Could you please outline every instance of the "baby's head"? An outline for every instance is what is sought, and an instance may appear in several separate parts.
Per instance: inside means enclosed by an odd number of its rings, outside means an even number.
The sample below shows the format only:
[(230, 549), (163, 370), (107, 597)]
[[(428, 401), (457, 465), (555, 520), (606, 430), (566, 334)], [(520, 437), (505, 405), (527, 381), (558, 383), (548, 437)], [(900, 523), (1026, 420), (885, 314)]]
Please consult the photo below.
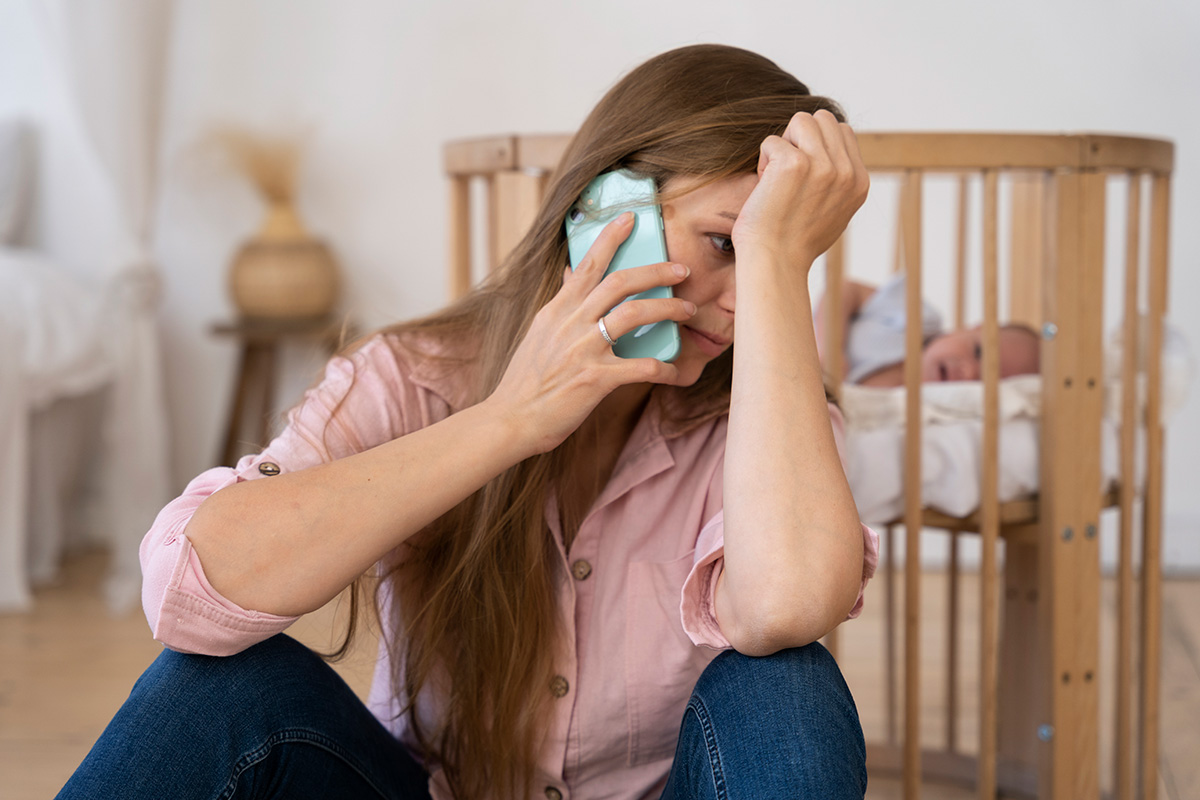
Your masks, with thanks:
[[(967, 381), (980, 380), (982, 375), (981, 356), (981, 328), (977, 326), (934, 336), (924, 344), (922, 356), (922, 382)], [(1024, 324), (1010, 324), (1001, 327), (999, 334), (1000, 356), (1000, 377), (1005, 378), (1017, 375), (1036, 373), (1040, 371), (1040, 341), (1036, 332)]]

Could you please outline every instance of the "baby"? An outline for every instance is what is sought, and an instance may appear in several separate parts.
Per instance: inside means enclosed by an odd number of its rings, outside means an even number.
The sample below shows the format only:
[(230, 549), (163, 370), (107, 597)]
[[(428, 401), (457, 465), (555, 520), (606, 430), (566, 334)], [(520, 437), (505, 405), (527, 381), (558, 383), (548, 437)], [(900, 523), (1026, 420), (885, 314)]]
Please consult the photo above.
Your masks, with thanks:
[[(904, 381), (905, 331), (905, 283), (903, 274), (899, 274), (878, 288), (851, 280), (844, 281), (841, 320), (844, 341), (843, 381), (864, 386), (889, 387), (902, 386)], [(935, 309), (923, 302), (921, 376), (923, 382), (972, 381), (981, 379), (981, 330), (980, 326), (949, 332), (943, 331), (941, 317)], [(1009, 324), (1001, 327), (999, 338), (1000, 350), (1000, 378), (1039, 372), (1040, 341), (1036, 332), (1024, 324)], [(816, 314), (817, 341), (822, 362), (828, 367), (826, 324), (826, 300), (824, 296), (819, 303)]]

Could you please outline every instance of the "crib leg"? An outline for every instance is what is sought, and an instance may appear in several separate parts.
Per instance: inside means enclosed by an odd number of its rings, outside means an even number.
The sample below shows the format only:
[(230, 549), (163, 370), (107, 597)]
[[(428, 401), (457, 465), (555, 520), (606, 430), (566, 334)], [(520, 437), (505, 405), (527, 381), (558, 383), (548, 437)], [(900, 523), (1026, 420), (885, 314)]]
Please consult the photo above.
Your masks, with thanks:
[(895, 565), (894, 548), (895, 538), (893, 526), (888, 526), (885, 533), (884, 564), (885, 598), (885, 660), (886, 668), (884, 672), (887, 732), (887, 740), (890, 745), (896, 745), (898, 741), (897, 722), (897, 693), (898, 675), (896, 651), (895, 575)]
[(946, 659), (947, 663), (946, 700), (946, 749), (950, 752), (956, 752), (957, 728), (958, 664), (959, 573), (958, 549), (959, 531), (949, 531), (948, 614), (947, 627), (948, 633)]
[(1005, 594), (1001, 621), (1000, 668), (998, 679), (998, 751), (1001, 759), (1031, 770), (1037, 767), (1039, 711), (1043, 706), (1044, 679), (1038, 667), (1043, 660), (1041, 625), (1038, 600), (1038, 545), (1034, 543), (1021, 543), (1009, 540), (1005, 546), (1004, 574)]

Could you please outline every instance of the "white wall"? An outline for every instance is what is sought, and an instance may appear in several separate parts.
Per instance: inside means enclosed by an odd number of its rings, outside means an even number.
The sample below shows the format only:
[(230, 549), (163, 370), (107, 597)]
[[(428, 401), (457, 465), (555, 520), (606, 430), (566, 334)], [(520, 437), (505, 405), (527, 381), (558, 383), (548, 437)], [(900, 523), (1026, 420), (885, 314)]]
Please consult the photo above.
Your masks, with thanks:
[[(1172, 138), (1178, 145), (1171, 247), (1173, 320), (1200, 346), (1200, 316), (1189, 312), (1200, 293), (1200, 230), (1190, 222), (1200, 216), (1200, 115), (1194, 80), (1200, 73), (1200, 6), (1185, 0), (1137, 5), (1106, 0), (1026, 0), (997, 4), (913, 0), (906, 2), (791, 3), (776, 0), (568, 3), (533, 0), (518, 5), (468, 0), (437, 4), (263, 0), (252, 4), (223, 1), (180, 4), (171, 79), (158, 247), (168, 284), (163, 313), (175, 447), (174, 472), (180, 484), (213, 461), (232, 379), (234, 349), (208, 336), (207, 325), (232, 313), (224, 289), (225, 269), (238, 242), (258, 224), (258, 208), (250, 191), (214, 168), (196, 145), (211, 126), (229, 121), (276, 128), (307, 124), (313, 129), (300, 202), (309, 226), (329, 239), (340, 257), (347, 283), (345, 305), (366, 328), (431, 310), (445, 300), (445, 191), (440, 175), (440, 145), (445, 139), (502, 132), (571, 130), (616, 77), (652, 54), (687, 42), (720, 41), (759, 50), (799, 76), (815, 91), (839, 99), (862, 129), (966, 129), (1130, 132)], [(110, 233), (71, 124), (62, 109), (56, 79), (39, 58), (30, 14), (19, 0), (0, 0), (0, 110), (22, 110), (45, 123), (46, 176), (34, 237), (69, 263), (81, 264)], [(1191, 489), (1200, 466), (1200, 393), (1196, 391), (1170, 430), (1167, 448), (1167, 564), (1200, 569), (1200, 494)], [(298, 352), (289, 364), (292, 393), (312, 379), (318, 363)]]

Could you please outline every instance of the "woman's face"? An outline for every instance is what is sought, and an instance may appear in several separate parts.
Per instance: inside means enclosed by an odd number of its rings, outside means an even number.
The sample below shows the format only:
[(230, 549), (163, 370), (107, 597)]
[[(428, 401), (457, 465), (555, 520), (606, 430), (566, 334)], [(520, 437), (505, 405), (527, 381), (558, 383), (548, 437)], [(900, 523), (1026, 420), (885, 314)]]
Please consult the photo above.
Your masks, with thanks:
[(714, 182), (688, 191), (688, 187), (700, 184), (700, 178), (678, 177), (670, 180), (663, 188), (664, 193), (687, 192), (662, 206), (668, 256), (672, 262), (683, 264), (691, 270), (689, 276), (674, 288), (675, 295), (695, 303), (697, 312), (689, 321), (680, 324), (682, 349), (675, 363), (685, 384), (689, 385), (698, 380), (705, 366), (733, 345), (734, 334), (735, 282), (734, 278), (735, 256), (730, 235), (738, 215), (757, 182), (757, 174), (749, 173)]

